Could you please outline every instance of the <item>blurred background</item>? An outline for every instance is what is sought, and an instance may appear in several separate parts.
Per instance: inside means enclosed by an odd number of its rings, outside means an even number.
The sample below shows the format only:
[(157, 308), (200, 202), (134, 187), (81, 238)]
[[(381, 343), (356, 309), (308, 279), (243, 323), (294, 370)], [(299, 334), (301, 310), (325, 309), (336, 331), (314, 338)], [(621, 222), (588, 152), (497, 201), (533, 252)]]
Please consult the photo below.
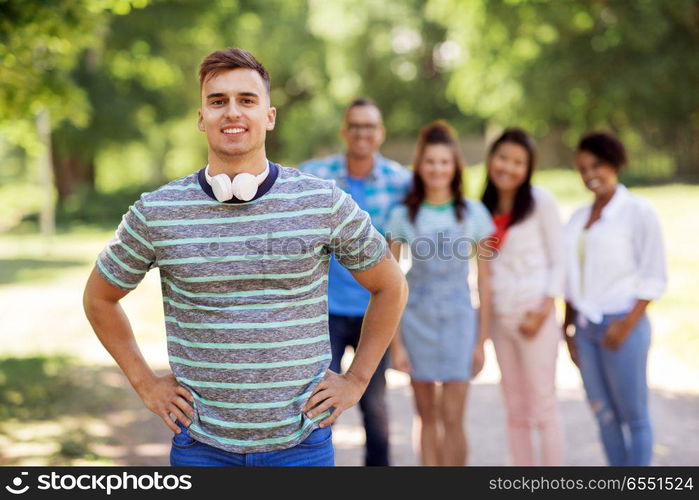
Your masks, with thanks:
[[(409, 166), (419, 127), (439, 117), (448, 120), (460, 132), (467, 169), (468, 196), (479, 197), (483, 182), (482, 163), (487, 142), (505, 126), (520, 125), (535, 135), (541, 152), (535, 181), (555, 194), (564, 217), (590, 199), (572, 168), (572, 150), (581, 134), (593, 128), (617, 132), (629, 150), (630, 163), (621, 180), (652, 202), (663, 220), (670, 271), (670, 287), (664, 298), (650, 308), (655, 334), (649, 370), (656, 430), (656, 464), (699, 464), (699, 328), (695, 319), (699, 296), (699, 224), (695, 215), (699, 200), (699, 12), (698, 0), (425, 0), (0, 0), (0, 417), (0, 464), (167, 464), (168, 430), (143, 407), (92, 332), (82, 312), (81, 293), (97, 254), (111, 236), (122, 215), (139, 194), (200, 168), (206, 163), (206, 140), (195, 128), (199, 103), (197, 65), (209, 52), (232, 45), (247, 48), (272, 74), (272, 103), (279, 109), (277, 126), (267, 139), (268, 157), (289, 166), (341, 149), (338, 130), (344, 106), (356, 95), (371, 96), (383, 111), (388, 136), (382, 153)], [(497, 368), (490, 352), (486, 371), (474, 382), (467, 418), (473, 463), (499, 465), (507, 462)], [(577, 372), (561, 351), (558, 376), (569, 439), (568, 464), (603, 464), (603, 458)], [(124, 302), (140, 344), (155, 368), (168, 369), (157, 269)], [(401, 464), (418, 464), (412, 437), (412, 405), (406, 378), (389, 370), (395, 462)], [(349, 413), (335, 428), (339, 464), (361, 464), (362, 432), (356, 413)]]

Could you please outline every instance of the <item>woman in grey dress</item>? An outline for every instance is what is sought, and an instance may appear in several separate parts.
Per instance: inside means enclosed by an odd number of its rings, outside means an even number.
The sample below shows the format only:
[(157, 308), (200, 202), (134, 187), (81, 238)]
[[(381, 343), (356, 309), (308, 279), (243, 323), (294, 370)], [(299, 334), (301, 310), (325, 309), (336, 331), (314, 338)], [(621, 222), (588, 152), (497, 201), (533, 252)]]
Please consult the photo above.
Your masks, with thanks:
[[(469, 380), (481, 370), (483, 363), (483, 347), (490, 304), (489, 293), (488, 248), (479, 243), (493, 232), (494, 227), (489, 213), (479, 201), (465, 199), (462, 195), (462, 164), (455, 135), (445, 122), (436, 122), (421, 130), (414, 167), (413, 185), (404, 204), (397, 206), (389, 218), (388, 230), (392, 251), (398, 259), (403, 242), (411, 246), (412, 266), (407, 275), (410, 291), (408, 303), (392, 347), (393, 367), (410, 374), (417, 409), (421, 424), (421, 457), (423, 465), (465, 465), (467, 458), (466, 436), (463, 423)], [(469, 256), (478, 256), (478, 286), (481, 311), (476, 311), (471, 302), (468, 280)]]

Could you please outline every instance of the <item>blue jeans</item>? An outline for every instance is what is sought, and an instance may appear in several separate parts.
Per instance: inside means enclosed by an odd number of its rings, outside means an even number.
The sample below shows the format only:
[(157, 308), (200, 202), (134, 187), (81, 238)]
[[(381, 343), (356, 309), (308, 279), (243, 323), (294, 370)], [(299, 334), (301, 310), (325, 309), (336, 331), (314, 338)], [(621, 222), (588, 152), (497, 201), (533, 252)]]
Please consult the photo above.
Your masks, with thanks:
[[(389, 437), (388, 414), (385, 394), (386, 388), (385, 371), (388, 363), (387, 355), (384, 355), (369, 383), (366, 390), (359, 403), (363, 417), (366, 439), (365, 466), (389, 466)], [(329, 314), (329, 328), (332, 356), (330, 369), (338, 374), (341, 370), (341, 360), (347, 345), (356, 350), (359, 340), (363, 320), (363, 316), (344, 316)]]
[(652, 458), (653, 437), (649, 412), (646, 367), (651, 334), (651, 329), (647, 316), (643, 315), (625, 341), (616, 351), (608, 349), (602, 345), (602, 339), (612, 319), (622, 319), (624, 314), (604, 315), (602, 323), (594, 324), (590, 322), (585, 326), (576, 325), (575, 341), (577, 346), (581, 373), (588, 400), (595, 414), (608, 463), (615, 466), (643, 466), (650, 465)]
[(303, 466), (307, 467), (318, 466), (334, 466), (334, 452), (331, 427), (319, 428), (314, 431), (301, 443), (288, 449), (246, 454), (232, 453), (194, 440), (188, 433), (186, 428), (177, 422), (182, 432), (173, 436), (169, 462), (173, 466), (217, 466), (280, 467)]

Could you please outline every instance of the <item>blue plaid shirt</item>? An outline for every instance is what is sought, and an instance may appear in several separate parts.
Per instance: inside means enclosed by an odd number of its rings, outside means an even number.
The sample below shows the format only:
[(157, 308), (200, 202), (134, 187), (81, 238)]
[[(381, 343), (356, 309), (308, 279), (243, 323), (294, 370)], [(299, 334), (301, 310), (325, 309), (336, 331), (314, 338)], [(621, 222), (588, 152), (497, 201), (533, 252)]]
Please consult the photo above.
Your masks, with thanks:
[[(359, 204), (361, 208), (369, 213), (372, 223), (383, 235), (384, 233), (389, 214), (392, 208), (403, 200), (408, 191), (412, 177), (412, 172), (396, 162), (376, 153), (374, 159), (374, 167), (364, 179), (365, 183), (364, 195), (366, 207)], [(324, 158), (307, 161), (299, 166), (299, 170), (321, 178), (335, 180), (338, 186), (348, 193), (348, 172), (346, 164), (346, 158), (344, 154), (337, 154)]]
[[(374, 157), (374, 166), (371, 171), (358, 185), (363, 185), (363, 193), (353, 193), (357, 185), (349, 186), (345, 154), (338, 154), (320, 159), (311, 160), (300, 165), (299, 170), (321, 178), (335, 180), (338, 187), (352, 195), (356, 203), (370, 215), (372, 223), (381, 234), (385, 234), (389, 214), (392, 208), (403, 200), (408, 191), (412, 178), (412, 172), (396, 162), (376, 153)], [(349, 316), (363, 316), (370, 298), (369, 293), (354, 280), (350, 273), (333, 258), (330, 263), (329, 276), (328, 305), (330, 314)]]

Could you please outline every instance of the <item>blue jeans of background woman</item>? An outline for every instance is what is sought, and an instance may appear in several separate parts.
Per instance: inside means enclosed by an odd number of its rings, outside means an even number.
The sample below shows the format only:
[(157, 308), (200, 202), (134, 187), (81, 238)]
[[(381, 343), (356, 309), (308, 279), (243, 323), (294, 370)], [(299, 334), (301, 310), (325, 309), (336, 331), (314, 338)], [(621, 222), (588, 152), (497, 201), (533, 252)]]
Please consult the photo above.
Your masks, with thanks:
[(601, 438), (609, 465), (620, 466), (641, 466), (650, 465), (652, 457), (653, 436), (649, 412), (646, 370), (651, 333), (648, 317), (643, 315), (627, 338), (616, 351), (602, 345), (604, 335), (613, 319), (622, 319), (626, 314), (604, 315), (601, 324), (588, 323), (584, 325), (576, 324), (575, 340), (578, 351), (580, 369), (588, 400), (597, 420)]

